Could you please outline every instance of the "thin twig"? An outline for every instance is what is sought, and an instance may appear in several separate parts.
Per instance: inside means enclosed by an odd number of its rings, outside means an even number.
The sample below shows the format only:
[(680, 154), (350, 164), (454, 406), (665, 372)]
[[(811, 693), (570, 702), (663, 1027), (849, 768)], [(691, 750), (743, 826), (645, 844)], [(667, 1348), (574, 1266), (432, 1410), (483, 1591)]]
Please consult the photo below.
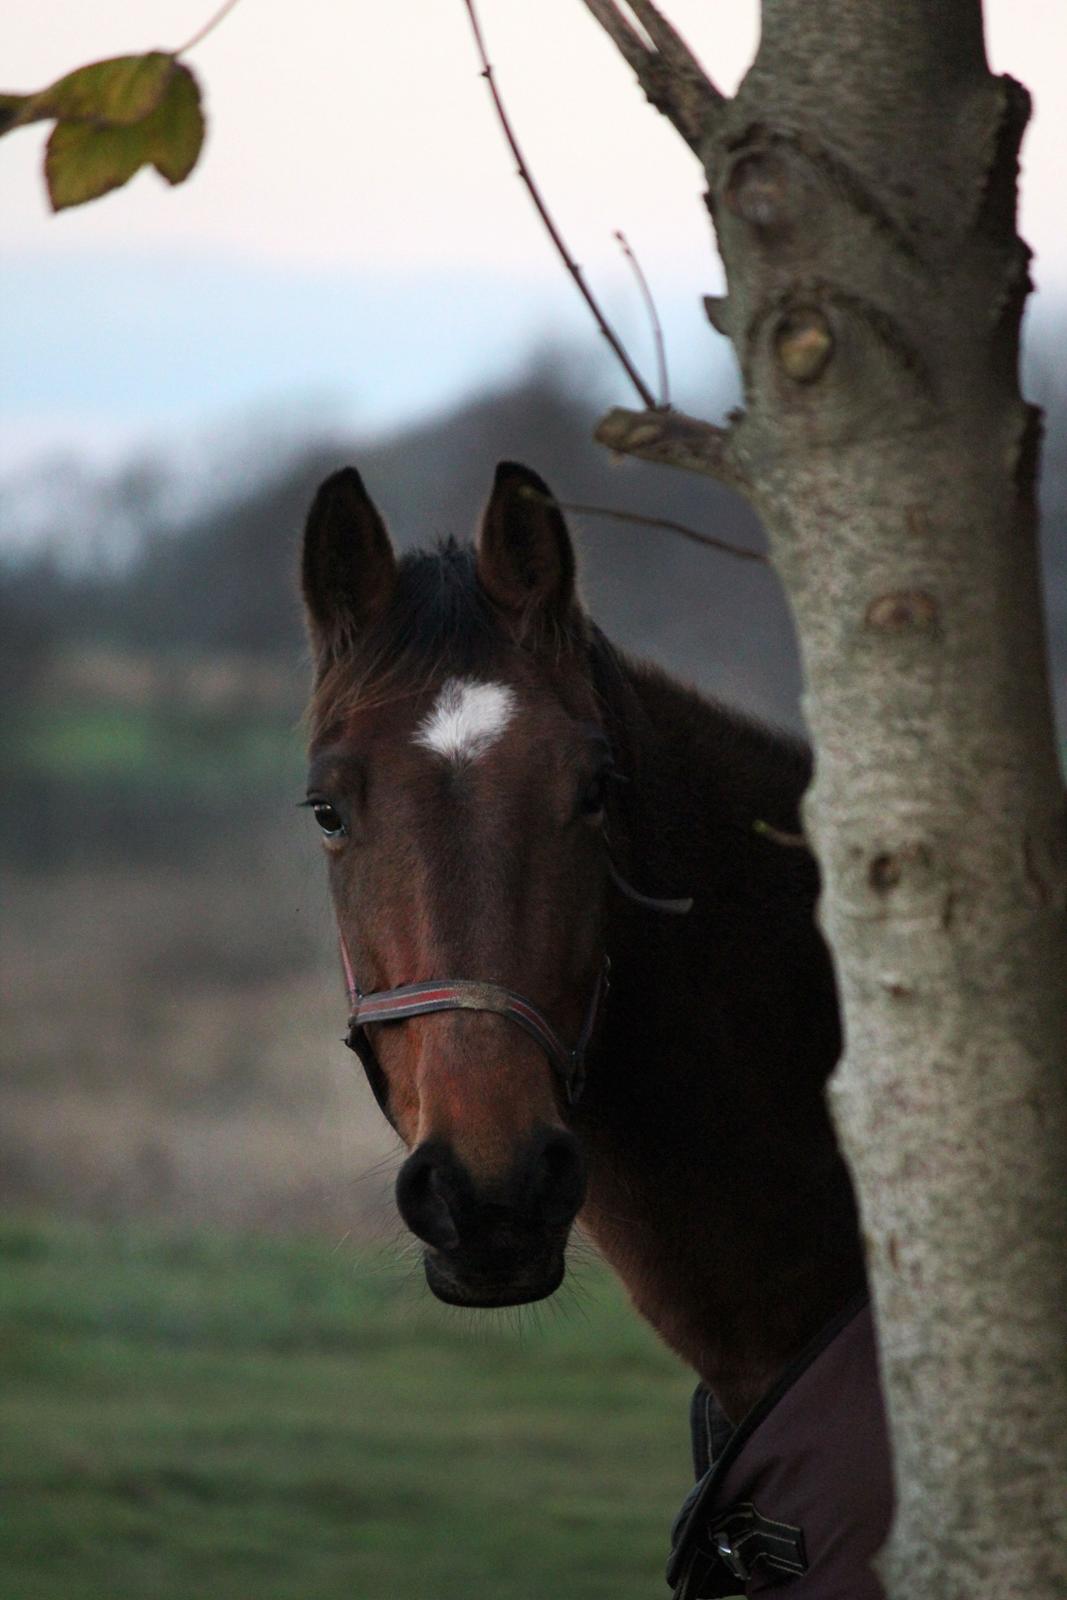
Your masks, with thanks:
[(226, 0), (202, 27), (201, 26), (185, 44), (173, 52), (175, 57), (184, 55), (200, 43), (212, 32), (217, 28), (229, 13), (238, 4), (240, 0)]
[(636, 255), (622, 230), (615, 230), (614, 236), (621, 246), (624, 255), (630, 264), (646, 306), (652, 329), (656, 353), (660, 395), (660, 405), (665, 408), (670, 406), (669, 378), (663, 331), (650, 287)]
[(766, 554), (737, 545), (673, 520), (602, 506), (554, 501), (560, 510), (578, 515), (596, 516), (665, 530), (739, 559), (769, 565), (769, 560)]
[(650, 103), (669, 119), (698, 156), (707, 137), (712, 130), (727, 100), (709, 79), (691, 51), (672, 26), (649, 0), (629, 0), (629, 8), (641, 24), (648, 41), (641, 36), (614, 0), (585, 0), (586, 7), (605, 30), (634, 71)]
[(486, 82), (504, 135), (516, 161), (519, 175), (526, 187), (559, 256), (594, 317), (601, 333), (607, 341), (645, 405), (651, 410), (656, 410), (656, 402), (600, 308), (586, 282), (581, 269), (572, 257), (551, 216), (525, 161), (501, 98), (489, 60), (473, 0), (464, 0)]

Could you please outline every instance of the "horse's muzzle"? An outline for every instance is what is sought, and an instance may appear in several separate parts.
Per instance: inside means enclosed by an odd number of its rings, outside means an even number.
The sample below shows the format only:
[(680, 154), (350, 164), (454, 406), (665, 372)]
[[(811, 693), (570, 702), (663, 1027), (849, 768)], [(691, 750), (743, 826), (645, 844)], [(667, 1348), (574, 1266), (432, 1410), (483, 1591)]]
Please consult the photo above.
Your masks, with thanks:
[(480, 1185), (449, 1144), (441, 1140), (427, 1141), (408, 1157), (398, 1175), (396, 1191), (399, 1212), (411, 1230), (429, 1246), (426, 1258), (426, 1279), (435, 1296), (448, 1303), (469, 1306), (515, 1305), (542, 1299), (557, 1289), (564, 1275), (564, 1250), (571, 1225), (585, 1197), (585, 1163), (575, 1137), (562, 1128), (537, 1129), (520, 1152), (508, 1173)]
[(558, 1289), (565, 1275), (564, 1249), (561, 1245), (557, 1250), (537, 1260), (510, 1264), (506, 1270), (487, 1273), (481, 1263), (473, 1268), (428, 1250), (424, 1259), (425, 1280), (436, 1298), (449, 1305), (478, 1309), (511, 1307), (532, 1303), (547, 1298)]

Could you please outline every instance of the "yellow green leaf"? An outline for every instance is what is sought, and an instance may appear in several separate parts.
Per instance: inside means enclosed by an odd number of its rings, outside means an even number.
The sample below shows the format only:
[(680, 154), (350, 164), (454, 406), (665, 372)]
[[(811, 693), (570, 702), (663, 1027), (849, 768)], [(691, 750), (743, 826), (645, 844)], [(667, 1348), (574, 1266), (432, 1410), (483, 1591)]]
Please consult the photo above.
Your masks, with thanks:
[(77, 69), (36, 94), (0, 96), (0, 131), (41, 120), (95, 123), (112, 126), (129, 126), (142, 121), (162, 102), (177, 66), (172, 55), (159, 51), (104, 60)]
[(171, 62), (170, 77), (162, 97), (142, 120), (126, 125), (106, 125), (83, 121), (58, 121), (48, 143), (45, 161), (45, 175), (52, 207), (57, 211), (92, 200), (126, 183), (143, 165), (152, 164), (172, 185), (183, 181), (193, 169), (202, 145), (205, 130), (197, 82), (187, 67)]
[(173, 56), (162, 52), (150, 52), (142, 55), (113, 58), (85, 66), (65, 76), (44, 93), (49, 103), (48, 114), (60, 121), (91, 121), (123, 126), (141, 122), (162, 102), (176, 67)]
[(205, 126), (197, 80), (187, 67), (178, 64), (165, 96), (152, 120), (155, 125), (152, 161), (157, 170), (169, 183), (176, 185), (185, 180), (194, 168), (203, 144)]
[(148, 159), (143, 128), (136, 125), (131, 128), (100, 127), (89, 123), (57, 123), (48, 142), (45, 159), (45, 177), (52, 208), (56, 211), (92, 200), (126, 183)]

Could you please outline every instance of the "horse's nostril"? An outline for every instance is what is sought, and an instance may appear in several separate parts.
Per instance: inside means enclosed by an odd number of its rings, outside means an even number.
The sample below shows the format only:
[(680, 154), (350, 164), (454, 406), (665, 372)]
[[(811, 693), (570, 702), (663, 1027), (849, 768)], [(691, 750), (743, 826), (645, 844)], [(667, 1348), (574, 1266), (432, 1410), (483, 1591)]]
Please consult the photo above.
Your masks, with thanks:
[(525, 1249), (548, 1228), (552, 1233), (570, 1226), (586, 1194), (584, 1160), (576, 1138), (562, 1129), (542, 1128), (534, 1136), (507, 1177), (479, 1186), (450, 1146), (442, 1141), (429, 1141), (415, 1149), (400, 1168), (395, 1186), (399, 1213), (412, 1232), (439, 1253), (453, 1253), (474, 1249), (498, 1253)]
[(424, 1145), (415, 1151), (401, 1167), (396, 1184), (397, 1205), (401, 1215), (413, 1233), (435, 1248), (444, 1251), (455, 1250), (460, 1240), (453, 1214), (455, 1187), (454, 1163), (448, 1152), (432, 1145)]
[(545, 1219), (552, 1222), (570, 1222), (580, 1208), (585, 1196), (586, 1181), (584, 1160), (577, 1139), (565, 1130), (546, 1130), (541, 1139), (540, 1148), (536, 1153), (531, 1184), (531, 1199)]

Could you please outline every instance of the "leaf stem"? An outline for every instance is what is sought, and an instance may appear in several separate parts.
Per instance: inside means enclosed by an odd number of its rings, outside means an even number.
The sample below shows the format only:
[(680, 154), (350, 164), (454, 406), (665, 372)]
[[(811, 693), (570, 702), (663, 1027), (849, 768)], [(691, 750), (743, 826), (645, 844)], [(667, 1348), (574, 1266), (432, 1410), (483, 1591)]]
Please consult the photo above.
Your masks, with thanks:
[(172, 53), (176, 58), (187, 53), (202, 42), (207, 36), (215, 30), (240, 1), (238, 0), (224, 0), (224, 2), (205, 24), (200, 27), (186, 43)]

